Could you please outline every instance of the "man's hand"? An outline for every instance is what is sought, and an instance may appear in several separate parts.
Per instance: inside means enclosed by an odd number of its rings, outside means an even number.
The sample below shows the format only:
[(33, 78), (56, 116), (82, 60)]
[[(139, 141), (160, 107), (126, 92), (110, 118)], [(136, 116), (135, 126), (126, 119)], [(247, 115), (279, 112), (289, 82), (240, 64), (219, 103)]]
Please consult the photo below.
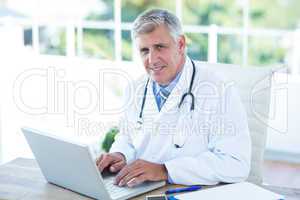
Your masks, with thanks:
[(121, 170), (126, 164), (126, 160), (125, 157), (122, 153), (117, 152), (115, 153), (107, 153), (103, 154), (96, 160), (96, 164), (98, 168), (101, 172), (106, 168), (109, 168), (109, 171), (112, 172), (117, 172)]
[(115, 182), (116, 185), (122, 186), (127, 185), (128, 187), (132, 187), (136, 185), (140, 184), (147, 180), (152, 181), (168, 180), (167, 170), (166, 167), (162, 164), (158, 164), (149, 162), (144, 160), (137, 160), (132, 163), (128, 165), (127, 165), (120, 171), (116, 177)]

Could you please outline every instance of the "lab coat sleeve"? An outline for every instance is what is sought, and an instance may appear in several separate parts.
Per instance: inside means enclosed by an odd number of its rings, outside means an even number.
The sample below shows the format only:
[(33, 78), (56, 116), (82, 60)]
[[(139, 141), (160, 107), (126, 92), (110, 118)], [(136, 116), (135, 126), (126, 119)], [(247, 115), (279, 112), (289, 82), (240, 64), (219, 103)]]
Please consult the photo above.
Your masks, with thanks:
[(125, 106), (125, 111), (119, 122), (119, 132), (116, 136), (115, 140), (110, 150), (110, 153), (115, 152), (119, 152), (121, 153), (125, 156), (126, 160), (127, 165), (135, 160), (135, 150), (131, 139), (130, 134), (134, 128), (133, 126), (134, 124), (129, 120), (131, 115), (130, 111), (132, 111), (132, 101), (130, 98), (130, 94), (133, 93), (129, 86), (126, 88), (125, 93), (123, 101), (123, 106)]
[(114, 152), (118, 152), (122, 153), (125, 157), (126, 159), (126, 163), (128, 164), (135, 160), (135, 150), (130, 138), (128, 130), (128, 127), (126, 127), (128, 124), (125, 116), (124, 116), (121, 121), (120, 124), (120, 131), (116, 137), (114, 142), (110, 150), (110, 153)]
[[(197, 184), (210, 185), (214, 185), (220, 182), (232, 183), (244, 181), (248, 176), (250, 170), (251, 148), (251, 144), (245, 110), (237, 93), (233, 86), (227, 93), (228, 97), (226, 102), (227, 110), (223, 115), (218, 116), (225, 120), (233, 122), (234, 132), (228, 135), (209, 132), (207, 151), (195, 156), (186, 156), (175, 158), (164, 163), (168, 172), (169, 178), (173, 183), (189, 185)], [(217, 120), (217, 117), (211, 117), (210, 120)], [(198, 148), (196, 146), (192, 148)]]

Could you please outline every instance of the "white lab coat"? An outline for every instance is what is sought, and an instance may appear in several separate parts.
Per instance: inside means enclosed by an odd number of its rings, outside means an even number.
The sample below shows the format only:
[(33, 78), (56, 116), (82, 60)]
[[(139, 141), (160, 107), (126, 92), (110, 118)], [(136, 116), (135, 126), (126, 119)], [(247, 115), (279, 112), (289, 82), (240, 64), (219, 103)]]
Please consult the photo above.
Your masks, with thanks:
[[(230, 183), (243, 181), (247, 178), (250, 170), (251, 146), (246, 114), (244, 108), (233, 84), (230, 83), (198, 62), (194, 61), (196, 66), (196, 73), (192, 91), (195, 96), (195, 110), (191, 113), (190, 107), (191, 98), (187, 98), (179, 110), (178, 105), (183, 94), (188, 91), (192, 73), (192, 65), (191, 60), (187, 57), (180, 79), (170, 94), (167, 100), (159, 113), (153, 92), (153, 85), (151, 81), (149, 82), (145, 105), (143, 113), (143, 127), (138, 131), (136, 124), (138, 119), (146, 81), (148, 76), (144, 76), (132, 85), (128, 87), (125, 97), (126, 110), (120, 124), (121, 129), (120, 132), (111, 148), (110, 152), (120, 152), (124, 154), (128, 164), (137, 159), (143, 159), (151, 162), (160, 163), (164, 163), (167, 169), (169, 178), (173, 183), (190, 185), (195, 184), (213, 185), (222, 182), (226, 182)], [(181, 148), (176, 148), (174, 144), (180, 144)]]

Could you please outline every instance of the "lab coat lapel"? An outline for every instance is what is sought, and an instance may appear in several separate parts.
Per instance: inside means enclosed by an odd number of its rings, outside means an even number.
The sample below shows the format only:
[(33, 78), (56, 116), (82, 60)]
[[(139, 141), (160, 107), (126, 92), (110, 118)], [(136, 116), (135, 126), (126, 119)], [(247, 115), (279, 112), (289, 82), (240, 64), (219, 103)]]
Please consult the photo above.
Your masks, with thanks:
[(159, 112), (155, 98), (153, 92), (153, 81), (150, 77), (150, 80), (147, 89), (148, 92), (147, 93), (145, 107), (145, 114), (146, 118), (151, 116), (155, 118), (159, 113)]

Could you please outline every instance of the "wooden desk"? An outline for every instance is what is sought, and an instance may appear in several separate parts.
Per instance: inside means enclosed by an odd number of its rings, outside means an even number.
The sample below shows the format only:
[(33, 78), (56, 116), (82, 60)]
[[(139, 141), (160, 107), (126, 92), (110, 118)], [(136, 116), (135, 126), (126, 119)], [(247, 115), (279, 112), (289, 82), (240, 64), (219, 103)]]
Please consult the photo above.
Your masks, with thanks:
[[(35, 160), (29, 159), (19, 158), (1, 166), (0, 167), (0, 199), (13, 200), (11, 199), (26, 200), (64, 200), (68, 199), (75, 200), (90, 200), (90, 198), (83, 196), (79, 194), (57, 186), (47, 183), (42, 174)], [(271, 186), (262, 186), (275, 192), (285, 195), (286, 200), (293, 200), (300, 199), (300, 189), (295, 189), (279, 187)], [(163, 193), (168, 188), (176, 187), (176, 185), (168, 185), (164, 187), (153, 191), (146, 195), (157, 194)], [(145, 200), (145, 194), (131, 199), (134, 200)]]

